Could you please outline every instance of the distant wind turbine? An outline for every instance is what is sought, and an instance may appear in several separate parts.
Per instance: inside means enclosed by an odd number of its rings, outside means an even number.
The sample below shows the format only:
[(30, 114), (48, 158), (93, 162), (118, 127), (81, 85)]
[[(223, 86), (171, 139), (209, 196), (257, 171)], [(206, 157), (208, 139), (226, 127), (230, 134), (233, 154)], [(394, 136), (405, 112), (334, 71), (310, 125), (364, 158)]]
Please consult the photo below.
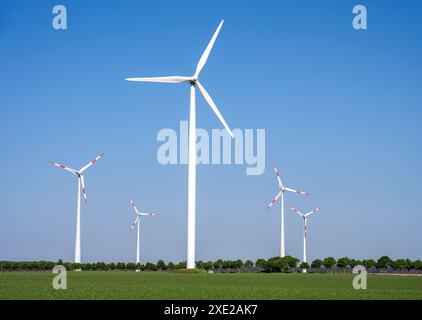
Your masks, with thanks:
[(135, 220), (132, 224), (130, 230), (132, 231), (137, 225), (137, 243), (136, 262), (137, 264), (140, 263), (140, 224), (139, 222), (141, 218), (141, 216), (156, 216), (160, 214), (156, 213), (152, 213), (140, 212), (137, 208), (133, 200), (130, 197), (130, 202), (134, 210), (136, 215), (136, 219)]
[(195, 90), (197, 87), (219, 120), (232, 138), (234, 137), (232, 132), (212, 99), (208, 93), (198, 80), (200, 74), (204, 67), (222, 26), (224, 19), (219, 25), (199, 61), (195, 72), (193, 76), (173, 76), (159, 77), (137, 78), (127, 78), (128, 81), (147, 82), (172, 83), (187, 83), (190, 87), (190, 101), (189, 124), (188, 153), (188, 201), (187, 236), (187, 269), (195, 269), (195, 231), (196, 209), (196, 162), (197, 158), (196, 147), (196, 107)]
[(103, 152), (88, 164), (80, 169), (81, 170), (76, 170), (54, 162), (49, 162), (55, 166), (65, 170), (77, 176), (78, 180), (78, 187), (77, 210), (77, 220), (76, 231), (75, 252), (75, 263), (81, 263), (81, 253), (80, 230), (80, 199), (81, 197), (80, 192), (82, 187), (83, 196), (84, 198), (85, 204), (87, 204), (86, 187), (84, 179), (84, 172), (104, 155)]
[[(307, 220), (308, 216), (319, 211), (322, 208), (320, 207), (315, 209), (305, 214), (302, 213), (297, 209), (291, 206), (289, 206), (292, 211), (293, 211), (303, 218), (304, 226), (304, 230), (303, 237), (304, 235), (303, 242), (303, 262), (307, 262), (307, 256), (306, 258), (307, 253), (306, 246), (307, 232)], [(306, 269), (304, 269), (303, 272), (306, 272)]]
[(285, 255), (285, 244), (284, 223), (284, 194), (286, 191), (296, 193), (303, 195), (309, 195), (309, 193), (285, 187), (284, 186), (280, 177), (280, 175), (277, 169), (275, 163), (274, 165), (274, 169), (280, 191), (267, 207), (267, 209), (271, 208), (281, 196), (281, 218), (280, 251), (280, 257), (284, 257)]

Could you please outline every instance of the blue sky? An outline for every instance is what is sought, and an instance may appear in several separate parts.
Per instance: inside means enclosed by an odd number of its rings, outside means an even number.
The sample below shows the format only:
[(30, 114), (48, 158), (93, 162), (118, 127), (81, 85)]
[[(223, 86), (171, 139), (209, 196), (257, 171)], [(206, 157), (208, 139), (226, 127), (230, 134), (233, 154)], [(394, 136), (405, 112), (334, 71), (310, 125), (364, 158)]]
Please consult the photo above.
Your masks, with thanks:
[[(264, 208), (278, 190), (270, 163), (276, 162), (286, 185), (312, 192), (307, 200), (294, 195), (286, 197), (286, 202), (307, 211), (320, 205), (324, 208), (309, 219), (308, 260), (327, 256), (365, 258), (382, 256), (420, 258), (422, 216), (420, 201), (421, 162), (422, 28), (420, 20), (422, 5), (419, 1), (112, 1), (10, 1), (0, 0), (0, 168), (0, 260), (73, 260), (76, 213), (76, 178), (47, 164), (54, 161), (80, 168), (103, 150), (107, 153), (86, 175), (89, 204), (82, 208), (82, 261), (134, 261), (136, 235), (128, 230), (134, 217), (128, 201), (131, 195), (141, 209), (159, 211), (161, 216), (142, 220), (141, 261), (184, 261), (186, 254), (187, 167), (183, 165), (162, 166), (157, 162), (156, 153), (161, 143), (156, 141), (157, 132), (164, 128), (178, 129), (179, 121), (188, 119), (189, 87), (182, 85), (138, 84), (125, 82), (124, 77), (179, 74), (190, 75), (220, 20), (224, 18), (225, 23), (200, 79), (232, 128), (266, 129), (266, 172), (259, 176), (246, 176), (244, 166), (199, 166), (197, 174), (197, 260), (274, 257), (279, 253), (279, 205), (267, 212)], [(286, 252), (299, 258), (302, 253), (302, 222), (295, 214), (286, 211)], [(209, 130), (221, 126), (202, 98), (198, 96), (198, 127)], [(367, 6), (369, 30), (357, 31), (352, 28), (352, 7), (359, 2)], [(69, 30), (57, 31), (52, 28), (52, 7), (57, 4), (67, 5)]]

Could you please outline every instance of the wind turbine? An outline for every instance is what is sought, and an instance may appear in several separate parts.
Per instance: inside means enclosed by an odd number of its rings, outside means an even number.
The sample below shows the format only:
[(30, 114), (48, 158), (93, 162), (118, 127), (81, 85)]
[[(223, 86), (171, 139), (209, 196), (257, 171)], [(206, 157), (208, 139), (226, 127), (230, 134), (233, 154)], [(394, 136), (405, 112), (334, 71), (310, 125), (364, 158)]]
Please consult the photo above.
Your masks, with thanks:
[[(306, 254), (307, 254), (306, 248), (307, 230), (307, 220), (308, 216), (319, 211), (322, 208), (320, 207), (319, 207), (305, 214), (302, 213), (297, 209), (291, 206), (289, 206), (291, 210), (292, 210), (296, 213), (303, 218), (304, 226), (304, 232), (303, 237), (304, 235), (303, 242), (303, 262), (307, 262)], [(306, 269), (304, 269), (303, 272), (306, 272)]]
[(191, 76), (176, 76), (137, 78), (127, 78), (128, 81), (147, 82), (172, 83), (187, 83), (190, 87), (190, 100), (189, 123), (188, 154), (188, 201), (187, 234), (187, 269), (195, 269), (195, 230), (196, 208), (196, 161), (197, 157), (196, 150), (196, 89), (197, 87), (219, 120), (232, 138), (234, 137), (232, 132), (212, 99), (208, 93), (198, 80), (200, 74), (204, 67), (218, 35), (222, 27), (224, 20), (222, 20), (201, 57), (197, 65), (195, 73)]
[(142, 212), (138, 211), (138, 210), (133, 200), (130, 197), (130, 202), (134, 210), (136, 215), (136, 219), (135, 220), (132, 224), (130, 230), (132, 231), (137, 225), (137, 243), (136, 262), (137, 264), (140, 263), (140, 230), (139, 221), (141, 218), (141, 216), (156, 216), (160, 214), (156, 213), (150, 213)]
[(280, 191), (267, 207), (267, 209), (269, 209), (275, 204), (277, 200), (281, 197), (281, 228), (280, 249), (280, 257), (284, 257), (285, 255), (285, 245), (284, 224), (284, 194), (286, 191), (296, 193), (303, 195), (310, 195), (309, 193), (285, 187), (284, 186), (280, 177), (280, 175), (277, 169), (275, 163), (274, 165), (274, 169)]
[(105, 153), (100, 153), (95, 159), (79, 170), (76, 170), (54, 162), (49, 162), (55, 166), (65, 170), (77, 176), (78, 180), (78, 187), (77, 210), (77, 219), (76, 230), (75, 253), (75, 263), (81, 263), (81, 253), (80, 230), (80, 199), (81, 197), (80, 192), (82, 186), (83, 198), (84, 196), (85, 205), (87, 204), (86, 187), (84, 179), (84, 172), (102, 157)]

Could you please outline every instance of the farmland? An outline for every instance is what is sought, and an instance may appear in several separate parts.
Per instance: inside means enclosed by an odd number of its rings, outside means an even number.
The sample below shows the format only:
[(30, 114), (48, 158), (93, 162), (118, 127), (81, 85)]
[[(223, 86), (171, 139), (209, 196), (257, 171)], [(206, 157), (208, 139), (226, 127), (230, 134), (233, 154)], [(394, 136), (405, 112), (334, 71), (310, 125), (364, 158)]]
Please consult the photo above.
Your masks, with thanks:
[(416, 276), (390, 276), (368, 275), (368, 290), (355, 290), (352, 286), (353, 274), (296, 274), (274, 273), (270, 274), (260, 273), (213, 274), (201, 273), (192, 274), (169, 272), (131, 272), (105, 271), (103, 272), (67, 272), (67, 290), (55, 290), (52, 286), (53, 277), (57, 275), (50, 272), (6, 272), (0, 273), (0, 299), (143, 299), (243, 299), (259, 300), (264, 299), (413, 299), (422, 300), (422, 277)]

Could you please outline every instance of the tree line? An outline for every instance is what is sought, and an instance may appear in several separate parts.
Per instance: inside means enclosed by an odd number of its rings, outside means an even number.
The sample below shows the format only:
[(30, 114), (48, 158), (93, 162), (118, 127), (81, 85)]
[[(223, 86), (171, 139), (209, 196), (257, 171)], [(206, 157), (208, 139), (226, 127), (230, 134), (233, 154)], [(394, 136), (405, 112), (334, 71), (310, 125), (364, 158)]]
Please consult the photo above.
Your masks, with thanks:
[[(369, 272), (386, 272), (390, 271), (411, 272), (422, 272), (422, 260), (417, 260), (413, 261), (403, 258), (394, 260), (386, 256), (380, 257), (378, 260), (368, 259), (361, 260), (344, 257), (337, 260), (333, 257), (329, 257), (322, 259), (315, 259), (310, 264), (303, 262), (301, 264), (297, 258), (290, 256), (284, 257), (275, 257), (267, 259), (260, 258), (254, 262), (251, 260), (242, 261), (241, 259), (235, 260), (227, 260), (219, 259), (215, 261), (196, 261), (196, 268), (207, 271), (222, 272), (299, 272), (303, 269), (307, 269), (310, 272), (347, 272), (357, 265), (364, 265)], [(0, 271), (50, 271), (55, 265), (63, 265), (69, 271), (75, 270), (94, 271), (133, 271), (137, 270), (146, 271), (169, 271), (186, 269), (186, 262), (175, 263), (171, 262), (165, 263), (162, 259), (155, 263), (148, 262), (144, 264), (117, 262), (108, 263), (102, 262), (77, 264), (60, 260), (56, 262), (46, 261), (0, 261)]]

